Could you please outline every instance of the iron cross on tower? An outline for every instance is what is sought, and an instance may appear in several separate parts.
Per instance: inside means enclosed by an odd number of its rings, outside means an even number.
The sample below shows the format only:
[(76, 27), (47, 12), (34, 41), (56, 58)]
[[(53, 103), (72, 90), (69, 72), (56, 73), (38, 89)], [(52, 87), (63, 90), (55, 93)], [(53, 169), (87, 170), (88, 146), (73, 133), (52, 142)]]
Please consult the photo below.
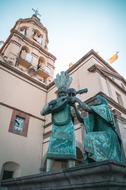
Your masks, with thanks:
[(38, 16), (41, 17), (41, 15), (39, 13), (38, 9), (34, 10), (36, 9), (32, 8), (33, 11), (37, 18)]

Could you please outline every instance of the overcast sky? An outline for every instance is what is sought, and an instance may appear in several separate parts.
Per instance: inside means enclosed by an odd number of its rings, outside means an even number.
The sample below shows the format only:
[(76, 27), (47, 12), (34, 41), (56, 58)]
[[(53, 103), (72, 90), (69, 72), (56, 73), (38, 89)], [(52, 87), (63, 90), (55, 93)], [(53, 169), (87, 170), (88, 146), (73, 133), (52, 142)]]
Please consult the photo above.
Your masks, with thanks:
[(38, 9), (41, 16), (41, 21), (48, 30), (49, 40), (49, 51), (57, 57), (57, 60), (55, 64), (56, 68), (56, 72), (67, 69), (70, 62), (74, 63), (87, 53), (90, 49), (94, 49), (101, 56), (107, 61), (114, 52), (119, 51), (119, 59), (114, 63), (112, 65), (116, 70), (126, 78), (126, 0), (19, 0), (0, 0), (0, 10), (1, 14), (0, 25), (0, 39), (5, 41), (9, 34), (11, 29), (15, 23), (19, 18), (26, 18), (31, 17), (33, 13), (32, 8)]

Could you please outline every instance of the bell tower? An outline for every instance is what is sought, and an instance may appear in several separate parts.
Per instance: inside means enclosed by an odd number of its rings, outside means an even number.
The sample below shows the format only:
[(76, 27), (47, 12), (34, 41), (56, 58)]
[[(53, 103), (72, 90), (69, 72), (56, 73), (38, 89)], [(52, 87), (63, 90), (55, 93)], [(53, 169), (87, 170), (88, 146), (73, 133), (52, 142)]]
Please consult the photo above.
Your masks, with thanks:
[(48, 36), (48, 32), (47, 30), (40, 21), (39, 17), (37, 16), (39, 15), (38, 11), (33, 9), (34, 13), (31, 18), (21, 19), (18, 20), (15, 25), (11, 30), (11, 32), (8, 38), (1, 49), (0, 48), (0, 53), (5, 61), (9, 64), (24, 72), (37, 80), (38, 80), (46, 84), (50, 83), (53, 79), (54, 71), (54, 63), (56, 59), (56, 57), (49, 52), (48, 49), (48, 42), (49, 44)]

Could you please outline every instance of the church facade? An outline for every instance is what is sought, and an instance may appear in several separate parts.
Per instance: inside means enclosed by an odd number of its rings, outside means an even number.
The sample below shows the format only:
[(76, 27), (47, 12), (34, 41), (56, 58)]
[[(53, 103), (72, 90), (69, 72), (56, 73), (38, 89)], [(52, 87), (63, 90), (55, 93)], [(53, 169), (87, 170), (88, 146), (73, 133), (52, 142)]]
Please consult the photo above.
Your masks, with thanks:
[[(1, 88), (0, 93), (0, 179), (4, 179), (29, 175), (39, 173), (45, 170), (46, 162), (46, 156), (49, 142), (49, 138), (51, 134), (51, 119), (50, 115), (45, 117), (40, 115), (40, 112), (46, 103), (56, 98), (56, 88), (53, 81), (53, 78), (55, 66), (54, 65), (56, 57), (48, 51), (48, 32), (35, 14), (31, 18), (19, 19), (11, 30), (11, 32), (8, 38), (0, 50), (0, 84)], [(126, 156), (126, 80), (93, 50), (91, 50), (81, 58), (66, 71), (73, 79), (71, 86), (77, 90), (84, 88), (88, 88), (88, 92), (79, 96), (81, 100), (91, 104), (97, 94), (102, 94), (108, 101), (117, 123), (117, 131), (122, 140), (122, 148)], [(83, 144), (85, 133), (83, 126), (75, 119), (75, 127), (77, 159), (75, 164), (79, 164), (83, 157)], [(54, 163), (56, 169), (67, 167), (62, 163), (58, 161)]]

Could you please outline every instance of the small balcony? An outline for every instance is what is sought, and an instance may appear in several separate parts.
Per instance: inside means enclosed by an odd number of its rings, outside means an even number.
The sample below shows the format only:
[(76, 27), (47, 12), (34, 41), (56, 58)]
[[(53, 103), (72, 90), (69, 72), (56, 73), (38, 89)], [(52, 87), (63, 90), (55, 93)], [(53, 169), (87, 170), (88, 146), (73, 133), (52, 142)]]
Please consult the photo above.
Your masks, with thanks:
[(17, 60), (17, 65), (20, 65), (26, 68), (27, 69), (32, 65), (29, 61), (21, 57), (18, 57)]
[(50, 76), (50, 69), (49, 71), (48, 67), (44, 66), (44, 67), (39, 68), (36, 72), (39, 76), (46, 79), (47, 78)]

